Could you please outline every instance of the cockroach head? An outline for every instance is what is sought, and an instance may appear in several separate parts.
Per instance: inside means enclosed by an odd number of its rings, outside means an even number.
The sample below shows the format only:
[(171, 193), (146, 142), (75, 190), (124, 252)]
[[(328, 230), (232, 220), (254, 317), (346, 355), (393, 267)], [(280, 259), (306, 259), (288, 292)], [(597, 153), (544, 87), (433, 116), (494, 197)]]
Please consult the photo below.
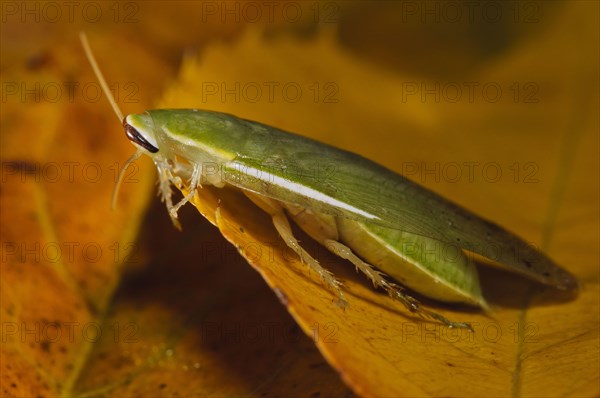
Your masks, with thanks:
[(147, 114), (130, 114), (123, 119), (123, 124), (127, 138), (137, 146), (142, 148), (152, 154), (156, 154), (159, 150), (154, 129), (154, 124), (151, 117)]

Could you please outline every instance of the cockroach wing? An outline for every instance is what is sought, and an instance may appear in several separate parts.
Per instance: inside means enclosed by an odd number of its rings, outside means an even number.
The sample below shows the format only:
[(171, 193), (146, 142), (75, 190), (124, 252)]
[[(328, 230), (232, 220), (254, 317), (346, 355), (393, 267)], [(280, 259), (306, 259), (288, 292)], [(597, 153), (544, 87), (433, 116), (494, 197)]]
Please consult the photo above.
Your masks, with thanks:
[(178, 149), (177, 155), (192, 158), (204, 158), (209, 152), (214, 160), (222, 163), (221, 171), (225, 182), (243, 189), (320, 212), (395, 229), (452, 244), (486, 257), (530, 278), (561, 289), (571, 289), (577, 286), (576, 279), (518, 236), (390, 170), (356, 154), (269, 126), (222, 113), (196, 110), (149, 110), (155, 127), (162, 129)]

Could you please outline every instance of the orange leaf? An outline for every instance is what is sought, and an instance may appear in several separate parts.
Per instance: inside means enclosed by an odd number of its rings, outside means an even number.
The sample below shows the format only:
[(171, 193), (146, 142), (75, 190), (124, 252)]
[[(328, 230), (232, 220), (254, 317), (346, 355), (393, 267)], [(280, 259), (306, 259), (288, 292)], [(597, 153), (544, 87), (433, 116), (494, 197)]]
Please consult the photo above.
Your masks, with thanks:
[[(206, 14), (207, 8), (222, 2), (187, 2), (183, 8), (173, 2), (100, 2), (102, 22), (91, 22), (76, 8), (75, 23), (68, 21), (66, 8), (59, 23), (11, 12), (3, 4), (1, 140), (2, 153), (0, 307), (2, 311), (1, 396), (182, 396), (201, 395), (350, 396), (353, 392), (367, 396), (598, 395), (598, 76), (598, 6), (594, 3), (522, 3), (520, 21), (537, 16), (536, 23), (498, 24), (423, 23), (418, 15), (402, 14), (406, 3), (303, 3), (303, 20), (292, 23), (277, 12), (274, 22), (263, 19), (231, 44), (215, 44), (215, 38), (235, 38), (246, 21), (232, 22), (231, 14)], [(116, 212), (108, 211), (116, 164), (120, 165), (133, 150), (103, 98), (93, 100), (77, 88), (73, 102), (66, 94), (54, 103), (48, 90), (65, 82), (95, 83), (77, 39), (78, 30), (85, 29), (108, 80), (116, 85), (124, 112), (142, 112), (172, 79), (181, 54), (193, 48), (203, 49), (200, 57), (184, 61), (181, 76), (159, 105), (215, 109), (280, 127), (362, 154), (519, 233), (577, 275), (583, 284), (578, 298), (566, 297), (501, 271), (481, 268), (484, 294), (495, 309), (489, 318), (473, 310), (426, 301), (433, 309), (454, 320), (474, 322), (474, 335), (414, 318), (336, 258), (296, 229), (302, 244), (343, 281), (351, 304), (345, 312), (331, 304), (332, 295), (285, 247), (266, 216), (236, 191), (204, 188), (196, 206), (213, 223), (218, 198), (223, 219), (222, 235), (189, 206), (181, 210), (183, 233), (174, 232), (163, 206), (155, 201), (143, 223), (141, 219), (153, 190), (150, 161), (143, 161), (123, 188)], [(32, 2), (30, 7), (53, 9), (59, 2)], [(23, 94), (21, 82), (27, 90), (40, 83), (38, 94)], [(316, 10), (323, 29), (314, 39)], [(491, 99), (497, 86), (503, 93), (495, 103)], [(244, 2), (226, 3), (248, 11)], [(293, 40), (291, 31), (305, 37)], [(454, 102), (457, 87), (463, 92)]]

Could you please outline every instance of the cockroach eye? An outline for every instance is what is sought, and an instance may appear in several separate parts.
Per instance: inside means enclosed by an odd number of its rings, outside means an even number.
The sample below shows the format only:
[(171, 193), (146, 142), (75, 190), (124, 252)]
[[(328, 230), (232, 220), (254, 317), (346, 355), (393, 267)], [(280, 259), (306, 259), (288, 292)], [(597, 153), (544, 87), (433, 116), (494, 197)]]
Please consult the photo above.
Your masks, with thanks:
[(137, 130), (132, 126), (124, 122), (124, 126), (126, 134), (129, 140), (139, 145), (145, 149), (152, 153), (157, 153), (159, 149), (154, 146)]

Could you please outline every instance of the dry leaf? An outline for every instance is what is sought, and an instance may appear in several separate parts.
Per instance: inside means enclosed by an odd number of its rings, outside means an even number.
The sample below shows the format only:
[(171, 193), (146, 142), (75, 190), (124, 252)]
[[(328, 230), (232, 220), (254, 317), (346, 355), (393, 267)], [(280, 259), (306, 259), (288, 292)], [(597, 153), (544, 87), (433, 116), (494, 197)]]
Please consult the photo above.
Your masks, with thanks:
[[(1, 277), (2, 341), (1, 396), (84, 396), (138, 394), (149, 396), (198, 393), (199, 389), (221, 392), (226, 385), (234, 394), (258, 388), (282, 395), (319, 389), (328, 395), (342, 396), (351, 394), (259, 279), (234, 250), (230, 254), (248, 274), (238, 290), (258, 299), (253, 311), (220, 304), (226, 296), (221, 288), (230, 277), (230, 268), (222, 268), (213, 280), (197, 270), (197, 263), (189, 259), (198, 252), (180, 251), (181, 236), (172, 228), (161, 205), (152, 212), (158, 216), (143, 225), (148, 239), (137, 242), (137, 235), (149, 198), (154, 197), (153, 172), (147, 158), (127, 173), (116, 211), (110, 212), (110, 198), (118, 168), (133, 150), (104, 98), (98, 95), (96, 80), (85, 58), (77, 35), (80, 29), (87, 31), (94, 52), (124, 113), (152, 108), (150, 103), (176, 70), (183, 46), (231, 36), (240, 29), (240, 24), (207, 23), (200, 32), (196, 24), (202, 4), (191, 10), (174, 10), (169, 3), (91, 3), (90, 7), (100, 7), (105, 16), (100, 23), (92, 23), (76, 13), (75, 20), (48, 21), (42, 11), (69, 5), (58, 3), (31, 2), (33, 13), (23, 18), (18, 9), (26, 3), (3, 3), (2, 48), (3, 94), (2, 111), (2, 252)], [(236, 328), (258, 318), (256, 310), (264, 317), (265, 334), (257, 336), (242, 335), (247, 351), (240, 350)], [(194, 233), (188, 226), (185, 237), (202, 237), (209, 249), (227, 245), (214, 229)], [(178, 313), (171, 298), (181, 292), (182, 281), (190, 283), (188, 292), (200, 292), (199, 298), (181, 297), (181, 323), (176, 323)], [(181, 278), (161, 286), (172, 269), (155, 269), (152, 265), (171, 265), (164, 256), (174, 260)], [(255, 373), (246, 372), (245, 365), (262, 350), (262, 367), (253, 359)], [(136, 23), (114, 23), (115, 11), (126, 12), (118, 18), (137, 17)], [(52, 88), (68, 89), (64, 83), (76, 85), (72, 94), (62, 91), (54, 98)], [(299, 371), (310, 376), (305, 383), (294, 380)], [(177, 242), (171, 253), (156, 242), (168, 245)], [(170, 35), (159, 34), (155, 26), (164, 26)], [(167, 240), (155, 231), (172, 231)], [(225, 340), (220, 339), (219, 329), (225, 327)], [(17, 6), (14, 14), (5, 7)], [(284, 349), (292, 343), (296, 351)], [(42, 23), (35, 21), (36, 9)], [(130, 276), (122, 283), (123, 272)]]
[[(256, 31), (249, 31), (236, 46), (217, 46), (204, 53), (202, 59), (186, 61), (178, 84), (167, 92), (162, 107), (200, 107), (221, 111), (270, 124), (355, 151), (401, 172), (410, 166), (429, 167), (442, 184), (433, 184), (422, 169), (420, 175), (425, 184), (541, 245), (544, 250), (581, 277), (584, 287), (576, 299), (549, 289), (543, 290), (518, 277), (492, 270), (483, 270), (484, 293), (495, 308), (491, 316), (444, 307), (437, 310), (453, 320), (472, 322), (476, 333), (451, 329), (410, 317), (399, 304), (372, 290), (367, 282), (354, 274), (351, 265), (333, 258), (301, 234), (303, 243), (342, 280), (349, 295), (349, 308), (344, 312), (332, 304), (333, 295), (297, 259), (285, 251), (267, 217), (241, 197), (231, 197), (224, 192), (200, 190), (196, 206), (213, 223), (217, 196), (226, 221), (220, 227), (222, 232), (263, 276), (307, 334), (313, 337), (324, 356), (358, 394), (369, 396), (391, 396), (584, 395), (597, 393), (597, 325), (598, 294), (595, 246), (591, 241), (582, 252), (562, 243), (554, 234), (576, 220), (567, 216), (575, 208), (592, 216), (587, 222), (580, 220), (578, 238), (597, 236), (597, 197), (585, 195), (591, 184), (575, 185), (567, 192), (582, 191), (577, 201), (566, 200), (565, 188), (577, 183), (578, 167), (571, 153), (580, 153), (583, 159), (594, 159), (592, 147), (597, 148), (597, 118), (593, 117), (597, 96), (581, 85), (581, 75), (593, 78), (593, 68), (583, 52), (572, 53), (561, 66), (543, 67), (557, 51), (556, 42), (567, 44), (566, 35), (587, 34), (585, 24), (575, 33), (566, 20), (558, 20), (538, 39), (516, 45), (507, 55), (465, 79), (506, 89), (497, 101), (479, 99), (473, 103), (423, 102), (420, 97), (403, 100), (401, 94), (412, 78), (394, 76), (358, 62), (340, 50), (331, 37), (323, 36), (316, 42), (267, 41)], [(300, 86), (303, 94), (296, 103), (276, 89), (281, 99), (273, 101), (259, 88), (268, 84)], [(339, 93), (335, 103), (314, 100), (310, 86), (334, 81)], [(447, 167), (469, 163), (477, 166), (472, 180), (442, 174)], [(525, 85), (532, 78), (540, 91), (523, 98), (510, 93), (511, 84)], [(568, 134), (575, 139), (558, 148)], [(577, 97), (582, 107), (575, 107), (570, 96)], [(597, 168), (583, 168), (597, 177)], [(535, 49), (536, 59), (528, 56)]]
[[(313, 6), (299, 23), (265, 24), (275, 38), (263, 39), (258, 24), (233, 44), (209, 45), (198, 60), (187, 59), (181, 77), (160, 106), (188, 106), (220, 110), (288, 129), (365, 155), (506, 226), (535, 243), (579, 277), (584, 287), (576, 300), (543, 290), (517, 277), (493, 270), (483, 271), (484, 294), (495, 307), (491, 319), (463, 308), (427, 303), (450, 318), (477, 323), (472, 336), (411, 317), (351, 269), (298, 231), (304, 245), (345, 282), (351, 306), (344, 313), (331, 304), (331, 295), (284, 246), (265, 215), (236, 192), (205, 189), (198, 205), (210, 221), (214, 217), (217, 198), (221, 199), (222, 231), (235, 248), (190, 208), (182, 210), (184, 232), (174, 232), (162, 205), (155, 202), (143, 224), (140, 219), (154, 190), (148, 161), (135, 171), (136, 183), (125, 184), (116, 213), (108, 210), (114, 179), (114, 162), (120, 165), (133, 150), (103, 98), (64, 97), (57, 101), (10, 93), (12, 82), (44, 85), (74, 81), (82, 84), (94, 82), (75, 35), (84, 28), (109, 81), (117, 82), (124, 112), (141, 112), (174, 77), (181, 53), (221, 38), (234, 38), (244, 23), (224, 23), (218, 14), (206, 18), (206, 7), (222, 2), (175, 3), (167, 2), (96, 3), (107, 17), (94, 24), (77, 13), (74, 24), (63, 18), (56, 23), (10, 13), (4, 2), (1, 31), (3, 100), (1, 110), (2, 190), (2, 256), (0, 286), (2, 318), (1, 396), (176, 396), (205, 395), (352, 396), (323, 356), (354, 391), (364, 396), (455, 395), (598, 395), (598, 71), (597, 4), (559, 5), (498, 52), (478, 63), (478, 55), (446, 52), (455, 71), (453, 84), (498, 82), (504, 94), (499, 102), (476, 100), (449, 101), (450, 91), (439, 102), (406, 92), (416, 84), (435, 82), (419, 72), (445, 60), (403, 50), (430, 47), (420, 40), (425, 24), (407, 25), (400, 38), (376, 39), (395, 13), (358, 3), (341, 7), (341, 36), (348, 49), (364, 54), (365, 42), (373, 58), (361, 59), (342, 50), (332, 34), (338, 25), (323, 23), (319, 40), (292, 41), (284, 31), (310, 32)], [(506, 177), (492, 183), (481, 165), (496, 162)], [(397, 70), (381, 70), (369, 62), (382, 54)], [(125, 102), (126, 84), (135, 82), (137, 102)], [(323, 18), (340, 9), (338, 3), (323, 3)], [(463, 162), (480, 162), (472, 182)], [(275, 291), (274, 295), (240, 255), (238, 249)], [(101, 180), (80, 173), (85, 164), (89, 174), (97, 168), (100, 164)], [(82, 247), (103, 248), (98, 261)], [(454, 163), (462, 167), (462, 176), (454, 181), (451, 174)], [(537, 88), (537, 103), (522, 103)], [(257, 85), (263, 90), (259, 101), (252, 103)], [(32, 2), (41, 9), (57, 2)], [(459, 25), (449, 30), (470, 37)], [(389, 51), (389, 42), (399, 43), (398, 51)], [(293, 96), (298, 86), (303, 94), (297, 102)], [(370, 18), (375, 8), (384, 21)], [(70, 247), (77, 253), (72, 262), (68, 257)], [(431, 30), (445, 35), (444, 25)], [(293, 322), (286, 307), (309, 338)], [(361, 31), (359, 44), (352, 31)], [(56, 165), (63, 175), (56, 180)]]
[[(114, 184), (116, 166), (132, 148), (123, 139), (113, 115), (97, 111), (80, 99), (71, 103), (66, 95), (61, 95), (55, 103), (45, 100), (22, 101), (20, 96), (13, 96), (3, 105), (2, 166), (4, 172), (2, 186), (2, 316), (3, 393), (10, 396), (55, 395), (71, 389), (92, 345), (87, 337), (98, 332), (100, 325), (98, 315), (105, 311), (119, 282), (123, 260), (129, 252), (148, 199), (147, 193), (152, 187), (152, 174), (138, 170), (126, 185), (119, 210), (111, 213), (110, 197)], [(58, 85), (77, 75), (76, 82), (93, 81), (91, 73), (78, 65), (85, 65), (83, 54), (70, 52), (78, 39), (73, 37), (69, 44), (49, 49), (50, 65), (44, 67), (43, 81), (38, 81), (40, 74), (15, 67), (7, 72), (6, 83), (21, 82), (28, 87)], [(18, 59), (32, 52), (24, 51)], [(42, 89), (35, 95), (44, 95)]]

